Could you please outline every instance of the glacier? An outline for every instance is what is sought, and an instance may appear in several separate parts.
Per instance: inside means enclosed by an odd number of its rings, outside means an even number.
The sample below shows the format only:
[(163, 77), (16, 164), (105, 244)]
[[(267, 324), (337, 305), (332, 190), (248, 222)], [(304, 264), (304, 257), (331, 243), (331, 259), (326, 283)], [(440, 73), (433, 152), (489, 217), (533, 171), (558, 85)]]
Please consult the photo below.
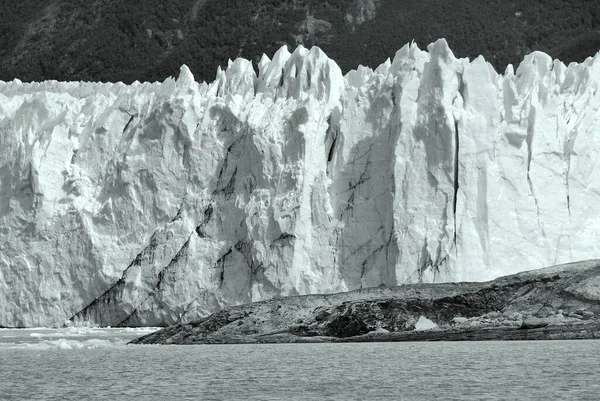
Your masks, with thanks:
[(346, 74), (318, 48), (298, 47), (292, 54), (284, 46), (270, 59), (264, 55), (256, 73), (250, 61), (240, 58), (219, 69), (213, 83), (198, 83), (185, 65), (177, 79), (170, 78), (162, 83), (0, 82), (0, 327), (60, 326), (67, 320), (79, 325), (110, 326), (157, 326), (189, 321), (231, 305), (298, 294), (339, 292), (372, 286), (422, 282), (479, 281), (536, 268), (600, 256), (600, 146), (600, 53), (580, 63), (565, 64), (539, 51), (526, 56), (515, 72), (511, 65), (500, 75), (482, 58), (457, 59), (442, 38), (425, 51), (410, 43), (374, 70), (361, 66)]

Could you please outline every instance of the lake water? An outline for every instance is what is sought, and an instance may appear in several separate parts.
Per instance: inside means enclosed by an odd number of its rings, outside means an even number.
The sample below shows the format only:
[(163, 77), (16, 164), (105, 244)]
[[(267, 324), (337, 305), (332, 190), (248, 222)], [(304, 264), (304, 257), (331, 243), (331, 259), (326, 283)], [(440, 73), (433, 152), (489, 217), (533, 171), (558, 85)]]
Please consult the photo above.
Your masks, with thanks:
[(600, 400), (600, 341), (468, 342), (333, 344), (218, 345), (202, 346), (134, 346), (125, 344), (131, 339), (146, 333), (152, 329), (43, 329), (11, 330), (0, 328), (0, 400), (132, 400), (377, 400), (548, 400)]

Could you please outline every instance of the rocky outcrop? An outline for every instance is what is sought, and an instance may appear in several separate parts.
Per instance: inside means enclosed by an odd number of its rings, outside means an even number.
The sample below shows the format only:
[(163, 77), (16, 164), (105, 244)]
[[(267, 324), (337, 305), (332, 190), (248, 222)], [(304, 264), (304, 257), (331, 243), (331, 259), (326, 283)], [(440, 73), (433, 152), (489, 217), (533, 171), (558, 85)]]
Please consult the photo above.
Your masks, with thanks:
[(337, 65), (318, 49), (297, 48), (291, 55), (285, 48), (260, 62), (258, 76), (249, 60), (236, 59), (209, 84), (198, 84), (185, 66), (178, 79), (153, 84), (43, 83), (2, 82), (0, 91), (0, 326), (59, 326), (67, 319), (91, 325), (165, 325), (194, 320), (231, 305), (299, 294), (340, 292), (381, 285), (392, 286), (405, 283), (485, 280), (529, 269), (594, 257), (600, 252), (598, 153), (600, 142), (600, 56), (567, 66), (542, 53), (529, 54), (515, 72), (511, 66), (502, 76), (483, 60), (456, 59), (443, 39), (423, 51), (409, 44), (375, 70), (362, 67), (343, 76)]
[(396, 287), (382, 287), (339, 294), (300, 296), (254, 303), (225, 309), (206, 318), (184, 324), (177, 324), (133, 341), (139, 344), (185, 344), (230, 343), (398, 341), (540, 339), (600, 338), (600, 304), (591, 293), (575, 295), (569, 288), (577, 288), (600, 277), (600, 261), (595, 260), (517, 274), (482, 283), (415, 284)]

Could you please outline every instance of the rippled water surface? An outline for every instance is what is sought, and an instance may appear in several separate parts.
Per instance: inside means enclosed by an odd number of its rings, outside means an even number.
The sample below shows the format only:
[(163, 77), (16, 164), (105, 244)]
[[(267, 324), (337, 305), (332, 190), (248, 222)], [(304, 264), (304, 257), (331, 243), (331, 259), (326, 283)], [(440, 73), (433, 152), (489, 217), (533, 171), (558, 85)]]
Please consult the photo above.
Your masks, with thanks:
[(43, 400), (122, 399), (159, 400), (182, 399), (217, 400), (417, 400), (449, 400), (600, 399), (600, 341), (477, 342), (332, 344), (223, 345), (205, 346), (134, 346), (125, 344), (131, 339), (146, 333), (149, 329), (54, 329), (0, 330), (0, 400), (38, 399)]

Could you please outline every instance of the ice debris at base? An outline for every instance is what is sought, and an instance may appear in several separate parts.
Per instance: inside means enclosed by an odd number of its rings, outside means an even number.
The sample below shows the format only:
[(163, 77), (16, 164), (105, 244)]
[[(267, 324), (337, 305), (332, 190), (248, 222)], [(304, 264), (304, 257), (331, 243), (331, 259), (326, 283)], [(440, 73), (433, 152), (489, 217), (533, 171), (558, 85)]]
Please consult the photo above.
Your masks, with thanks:
[(37, 350), (56, 349), (91, 349), (111, 347), (123, 347), (130, 341), (143, 335), (151, 333), (158, 330), (158, 327), (133, 328), (103, 328), (103, 329), (83, 327), (71, 327), (67, 328), (54, 329), (44, 328), (20, 329), (0, 329), (0, 350), (5, 349), (33, 349)]
[(178, 78), (159, 83), (110, 84), (82, 82), (0, 83), (0, 326), (52, 326), (72, 317), (75, 323), (109, 326), (163, 325), (204, 316), (227, 305), (296, 294), (336, 292), (371, 286), (417, 282), (483, 280), (524, 270), (599, 256), (600, 252), (600, 126), (600, 55), (568, 66), (538, 51), (527, 56), (515, 72), (511, 65), (501, 76), (483, 59), (456, 59), (443, 39), (422, 50), (412, 43), (374, 70), (362, 66), (346, 74), (318, 48), (279, 49), (272, 60), (263, 55), (257, 76), (250, 61), (237, 58), (209, 84), (196, 82), (185, 65)]
[(438, 325), (429, 319), (423, 316), (421, 316), (415, 324), (414, 330), (417, 331), (422, 331), (434, 329), (438, 327)]

